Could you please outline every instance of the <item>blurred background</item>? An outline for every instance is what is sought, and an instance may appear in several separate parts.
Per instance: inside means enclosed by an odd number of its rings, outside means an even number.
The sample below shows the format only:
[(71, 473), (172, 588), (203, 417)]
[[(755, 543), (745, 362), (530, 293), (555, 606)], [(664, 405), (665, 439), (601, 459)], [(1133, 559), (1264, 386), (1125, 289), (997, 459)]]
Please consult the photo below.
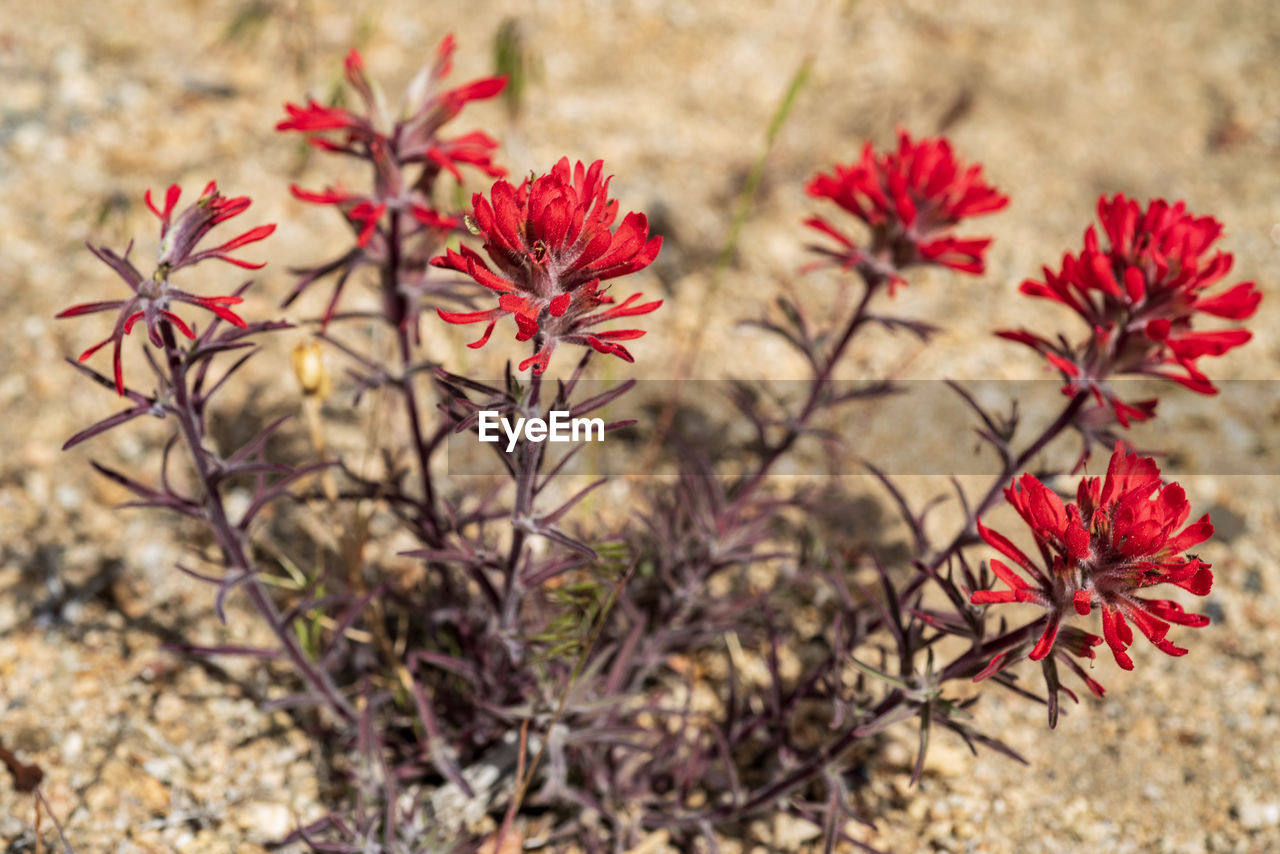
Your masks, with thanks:
[[(448, 32), (458, 37), (454, 82), (493, 73), (497, 53), (524, 71), (518, 99), (470, 106), (453, 129), (483, 128), (503, 142), (499, 158), (516, 177), (560, 159), (604, 160), (623, 210), (645, 210), (666, 240), (660, 260), (631, 284), (668, 300), (634, 348), (638, 378), (802, 377), (802, 365), (778, 344), (740, 326), (784, 290), (819, 310), (848, 298), (835, 276), (799, 276), (809, 238), (800, 221), (818, 208), (802, 192), (813, 173), (856, 158), (866, 140), (892, 145), (896, 126), (921, 136), (944, 133), (1013, 203), (966, 230), (997, 237), (983, 278), (924, 272), (895, 298), (897, 311), (944, 327), (928, 349), (903, 336), (873, 333), (844, 367), (848, 377), (992, 379), (1044, 377), (1040, 361), (989, 331), (1014, 326), (1079, 334), (1067, 312), (1017, 295), (1017, 284), (1078, 246), (1101, 192), (1186, 200), (1191, 210), (1223, 221), (1236, 280), (1256, 279), (1265, 295), (1250, 345), (1206, 364), (1213, 379), (1277, 380), (1280, 292), (1280, 6), (1264, 0), (1023, 3), (819, 0), (352, 2), (329, 0), (111, 0), (0, 5), (0, 488), (0, 745), (45, 770), (44, 793), (79, 851), (250, 851), (318, 813), (324, 786), (287, 715), (262, 713), (253, 700), (272, 680), (265, 664), (239, 661), (199, 668), (160, 648), (164, 643), (264, 642), (248, 613), (232, 606), (227, 627), (212, 618), (209, 592), (171, 570), (182, 544), (151, 514), (106, 509), (123, 496), (88, 471), (90, 457), (127, 465), (147, 459), (163, 424), (107, 435), (67, 455), (57, 449), (74, 431), (120, 406), (61, 362), (105, 334), (106, 322), (52, 320), (68, 303), (110, 298), (124, 287), (83, 248), (86, 241), (153, 252), (154, 220), (141, 203), (143, 192), (179, 182), (190, 195), (215, 178), (225, 193), (254, 197), (244, 223), (279, 222), (277, 234), (247, 255), (270, 259), (247, 313), (269, 317), (292, 284), (286, 268), (333, 256), (350, 238), (334, 213), (292, 200), (289, 183), (315, 188), (344, 176), (275, 127), (285, 101), (331, 100), (341, 88), (342, 56), (355, 45), (392, 103)], [(1280, 850), (1280, 666), (1271, 652), (1280, 644), (1280, 506), (1274, 476), (1227, 476), (1208, 471), (1181, 479), (1198, 512), (1212, 512), (1219, 534), (1200, 554), (1215, 565), (1211, 628), (1179, 635), (1192, 653), (1176, 661), (1139, 641), (1130, 675), (1100, 659), (1094, 673), (1109, 689), (1106, 701), (1076, 708), (1050, 733), (1041, 708), (991, 690), (976, 710), (980, 722), (1030, 759), (1028, 768), (936, 738), (924, 782), (908, 789), (911, 730), (868, 806), (883, 819), (865, 841), (890, 851), (1258, 852)], [(0, 838), (12, 852), (32, 850), (35, 803), (0, 774)], [(247, 400), (288, 412), (298, 399), (283, 351), (258, 362)], [(439, 356), (501, 359), (510, 343), (500, 332), (482, 355), (463, 349), (474, 331), (427, 322), (428, 347)], [(804, 835), (765, 821), (740, 850), (800, 850)], [(1212, 416), (1196, 432), (1167, 438), (1181, 449), (1223, 441)], [(745, 214), (735, 254), (719, 274), (715, 266), (738, 212)], [(923, 496), (946, 489), (937, 479), (912, 478), (908, 488)], [(1247, 428), (1265, 433), (1276, 416), (1260, 405)], [(286, 316), (299, 321), (319, 307), (299, 304)], [(847, 489), (875, 494), (873, 486), (848, 477)], [(784, 101), (790, 108), (771, 138), (769, 128)]]

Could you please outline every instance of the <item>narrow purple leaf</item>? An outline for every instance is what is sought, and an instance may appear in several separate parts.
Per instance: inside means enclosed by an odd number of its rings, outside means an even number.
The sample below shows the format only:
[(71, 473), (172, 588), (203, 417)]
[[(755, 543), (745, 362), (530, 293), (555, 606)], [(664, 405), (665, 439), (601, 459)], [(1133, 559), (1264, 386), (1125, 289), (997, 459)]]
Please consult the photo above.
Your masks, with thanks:
[(634, 379), (630, 379), (613, 388), (573, 405), (570, 410), (571, 417), (579, 417), (606, 406), (632, 389), (638, 382)]
[(150, 414), (152, 407), (140, 405), (117, 413), (104, 419), (77, 433), (67, 440), (62, 446), (62, 450), (65, 451), (85, 441), (142, 415)]
[(197, 656), (225, 656), (244, 657), (264, 659), (275, 659), (281, 657), (280, 649), (233, 645), (205, 646), (186, 644), (164, 644), (160, 648), (183, 654)]
[(541, 517), (537, 520), (537, 524), (553, 524), (557, 522), (574, 506), (583, 500), (589, 494), (607, 482), (607, 478), (601, 478), (581, 490), (570, 498), (554, 511)]
[(421, 721), (428, 737), (429, 757), (434, 766), (469, 798), (474, 798), (475, 794), (454, 759), (435, 715), (419, 682), (409, 674), (409, 685)]

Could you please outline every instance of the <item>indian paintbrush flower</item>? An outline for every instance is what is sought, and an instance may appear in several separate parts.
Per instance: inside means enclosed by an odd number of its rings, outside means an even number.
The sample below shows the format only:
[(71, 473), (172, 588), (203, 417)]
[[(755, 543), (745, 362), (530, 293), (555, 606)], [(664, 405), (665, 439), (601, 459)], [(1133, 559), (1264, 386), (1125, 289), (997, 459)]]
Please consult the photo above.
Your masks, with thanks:
[(869, 264), (895, 285), (905, 282), (898, 273), (909, 265), (934, 264), (969, 273), (983, 273), (983, 257), (991, 238), (964, 238), (955, 236), (951, 230), (965, 218), (996, 212), (1008, 205), (1008, 198), (986, 182), (980, 165), (965, 167), (955, 157), (948, 139), (940, 138), (915, 141), (904, 131), (900, 131), (898, 150), (878, 154), (868, 142), (859, 161), (846, 165), (836, 165), (831, 174), (820, 173), (806, 186), (809, 196), (830, 199), (871, 228), (870, 244), (863, 246), (823, 217), (808, 218), (805, 224), (837, 240), (839, 247), (812, 246), (814, 250), (847, 269)]
[[(457, 116), (468, 102), (491, 98), (499, 94), (506, 84), (506, 77), (485, 77), (451, 89), (442, 89), (441, 82), (450, 73), (456, 43), (452, 36), (447, 36), (438, 47), (435, 63), (412, 83), (405, 97), (405, 117), (393, 122), (388, 121), (382, 97), (365, 75), (363, 57), (353, 48), (345, 60), (345, 77), (363, 100), (364, 111), (359, 113), (340, 107), (321, 105), (312, 99), (304, 106), (285, 104), (288, 117), (277, 124), (276, 130), (308, 132), (308, 143), (325, 150), (366, 157), (379, 145), (385, 145), (398, 164), (424, 162), (449, 172), (461, 180), (458, 164), (471, 165), (494, 177), (505, 174), (505, 170), (491, 162), (491, 152), (498, 146), (495, 140), (481, 132), (471, 132), (448, 138), (438, 136), (442, 126)], [(336, 139), (321, 135), (329, 132), (338, 132)]]
[(608, 181), (600, 160), (587, 167), (579, 161), (573, 168), (564, 157), (547, 174), (527, 179), (517, 187), (502, 179), (493, 185), (489, 198), (475, 193), (469, 227), (485, 240), (483, 247), (494, 267), (468, 246), (433, 259), (433, 264), (462, 272), (499, 294), (499, 308), (462, 314), (438, 310), (442, 319), (455, 324), (487, 322), (484, 334), (469, 347), (484, 346), (501, 316), (512, 314), (517, 324), (517, 341), (535, 340), (536, 352), (521, 362), (518, 369), (543, 373), (558, 342), (579, 344), (633, 362), (632, 355), (620, 342), (644, 335), (640, 329), (591, 331), (593, 327), (611, 319), (656, 311), (663, 301), (641, 302), (638, 293), (615, 305), (600, 282), (641, 270), (656, 259), (663, 238), (649, 235), (647, 218), (641, 213), (628, 213), (616, 229), (612, 228), (618, 214), (618, 202), (608, 198)]
[(139, 320), (144, 321), (150, 342), (162, 348), (161, 323), (166, 322), (189, 339), (196, 338), (192, 328), (173, 311), (174, 303), (186, 303), (200, 307), (239, 327), (246, 327), (245, 322), (229, 307), (243, 302), (239, 296), (200, 296), (172, 286), (170, 278), (176, 270), (214, 258), (245, 268), (257, 269), (265, 265), (230, 256), (231, 251), (266, 238), (276, 229), (274, 224), (261, 225), (213, 248), (199, 250), (198, 245), (213, 227), (242, 213), (251, 205), (249, 197), (228, 198), (219, 193), (215, 182), (210, 182), (196, 202), (174, 217), (174, 212), (182, 190), (175, 184), (167, 189), (163, 209), (155, 207), (149, 190), (144, 197), (147, 207), (161, 220), (161, 239), (156, 270), (149, 276), (144, 276), (130, 260), (131, 243), (122, 256), (105, 247), (89, 247), (91, 252), (114, 270), (133, 292), (132, 298), (74, 305), (56, 316), (62, 318), (106, 311), (117, 311), (117, 319), (111, 334), (82, 353), (78, 360), (83, 362), (108, 343), (114, 343), (113, 368), (116, 392), (123, 396), (125, 391), (121, 358), (122, 342)]
[[(1155, 460), (1133, 453), (1117, 442), (1104, 478), (1083, 478), (1079, 484), (1075, 504), (1064, 504), (1058, 495), (1032, 475), (1025, 474), (1004, 491), (1007, 499), (1031, 529), (1044, 564), (1038, 564), (1003, 535), (978, 523), (980, 537), (1025, 573), (1025, 578), (999, 559), (991, 559), (991, 569), (1009, 589), (972, 591), (972, 604), (1031, 603), (1046, 608), (1043, 631), (1027, 657), (1039, 662), (1066, 639), (1074, 655), (1093, 658), (1092, 648), (1104, 639), (1121, 669), (1131, 670), (1134, 663), (1126, 651), (1134, 638), (1130, 622), (1154, 645), (1171, 656), (1187, 653), (1166, 638), (1171, 623), (1199, 628), (1209, 623), (1208, 617), (1188, 613), (1172, 600), (1146, 598), (1138, 594), (1155, 585), (1172, 584), (1200, 597), (1209, 593), (1213, 580), (1209, 565), (1186, 551), (1210, 538), (1214, 529), (1207, 515), (1186, 525), (1191, 508), (1181, 485), (1163, 482)], [(1072, 612), (1088, 616), (1095, 606), (1100, 607), (1103, 638), (1074, 630), (1068, 639), (1061, 621)], [(995, 661), (980, 677), (1004, 665)]]
[[(366, 76), (362, 56), (353, 48), (345, 60), (345, 78), (363, 102), (360, 111), (308, 101), (305, 105), (285, 104), (288, 117), (276, 125), (276, 130), (304, 132), (308, 143), (325, 151), (352, 156), (370, 162), (374, 174), (370, 192), (352, 192), (335, 185), (316, 192), (291, 185), (292, 194), (301, 201), (338, 207), (356, 235), (356, 246), (334, 261), (306, 271), (285, 304), (291, 302), (316, 279), (335, 271), (340, 275), (323, 318), (326, 324), (336, 310), (338, 298), (352, 270), (364, 263), (385, 267), (394, 233), (402, 271), (396, 286), (407, 293), (427, 289), (421, 279), (427, 261), (438, 249), (448, 232), (460, 226), (460, 218), (438, 210), (433, 202), (434, 183), (443, 171), (462, 182), (461, 166), (470, 166), (493, 178), (507, 174), (491, 160), (498, 143), (484, 132), (474, 131), (450, 137), (441, 135), (443, 126), (458, 115), (468, 102), (493, 98), (505, 88), (506, 77), (486, 77), (449, 89), (442, 84), (451, 69), (455, 42), (451, 35), (441, 42), (433, 65), (423, 71), (408, 88), (399, 119), (389, 119), (382, 95)], [(417, 316), (416, 300), (404, 300), (393, 312), (397, 323), (405, 323)]]
[(1044, 268), (1044, 281), (1026, 280), (1019, 289), (1025, 294), (1058, 302), (1074, 310), (1089, 327), (1090, 335), (1077, 345), (1060, 336), (1056, 342), (1025, 330), (1003, 331), (996, 334), (1036, 349), (1067, 378), (1066, 394), (1088, 388), (1100, 404), (1110, 404), (1122, 426), (1151, 417), (1156, 401), (1123, 402), (1106, 385), (1108, 378), (1124, 373), (1167, 378), (1203, 395), (1217, 391), (1195, 362), (1202, 356), (1218, 356), (1249, 341), (1253, 334), (1246, 329), (1200, 330), (1192, 328), (1197, 313), (1240, 321), (1254, 315), (1261, 298), (1253, 282), (1242, 282), (1211, 296), (1205, 292), (1228, 274), (1234, 256), (1210, 249), (1222, 234), (1222, 225), (1211, 217), (1194, 217), (1182, 201), (1172, 204), (1160, 198), (1143, 207), (1119, 193), (1111, 199), (1100, 197), (1097, 210), (1106, 236), (1105, 246), (1093, 225), (1086, 230), (1082, 252), (1065, 254), (1059, 271)]

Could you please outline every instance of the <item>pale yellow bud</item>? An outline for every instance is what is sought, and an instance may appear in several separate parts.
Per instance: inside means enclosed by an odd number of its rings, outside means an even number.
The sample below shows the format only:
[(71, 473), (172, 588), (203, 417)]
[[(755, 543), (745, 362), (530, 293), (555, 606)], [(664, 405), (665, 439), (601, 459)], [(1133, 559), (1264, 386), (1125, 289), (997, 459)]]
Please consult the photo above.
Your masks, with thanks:
[(305, 396), (324, 400), (332, 393), (332, 380), (326, 365), (322, 348), (318, 341), (312, 339), (300, 343), (292, 350), (291, 361), (295, 376)]

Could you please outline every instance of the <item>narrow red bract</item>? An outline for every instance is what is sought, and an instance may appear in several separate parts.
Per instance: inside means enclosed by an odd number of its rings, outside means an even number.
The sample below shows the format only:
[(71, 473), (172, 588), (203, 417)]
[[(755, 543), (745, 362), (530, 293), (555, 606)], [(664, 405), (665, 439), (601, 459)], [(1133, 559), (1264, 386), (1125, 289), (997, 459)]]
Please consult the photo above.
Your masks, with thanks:
[[(1031, 529), (1044, 562), (1039, 566), (1003, 535), (977, 523), (981, 537), (1025, 573), (1026, 578), (998, 559), (991, 559), (991, 569), (1009, 589), (976, 591), (970, 596), (973, 604), (1032, 603), (1048, 609), (1044, 631), (1028, 656), (1038, 661), (1054, 650), (1063, 618), (1071, 612), (1087, 616), (1096, 605), (1101, 609), (1103, 636), (1120, 667), (1130, 670), (1134, 664), (1126, 651), (1134, 638), (1130, 622), (1159, 649), (1177, 657), (1187, 652), (1165, 638), (1171, 623), (1193, 627), (1208, 625), (1208, 617), (1186, 613), (1176, 602), (1137, 596), (1142, 589), (1169, 583), (1202, 597), (1212, 586), (1211, 566), (1185, 551), (1207, 540), (1214, 532), (1208, 514), (1187, 526), (1190, 507), (1181, 485), (1163, 482), (1154, 460), (1128, 451), (1117, 443), (1104, 478), (1084, 478), (1079, 484), (1076, 503), (1065, 505), (1055, 492), (1027, 473), (1005, 491), (1006, 497)], [(1083, 632), (1070, 646), (1070, 653), (1092, 659), (1092, 647), (1102, 640)]]
[(847, 269), (870, 262), (887, 274), (892, 284), (904, 283), (898, 271), (915, 264), (934, 264), (969, 273), (981, 273), (990, 238), (963, 238), (954, 236), (951, 229), (966, 218), (995, 212), (1007, 206), (1009, 199), (983, 180), (981, 166), (964, 167), (955, 157), (948, 139), (942, 138), (913, 141), (905, 131), (900, 131), (898, 150), (878, 154), (868, 142), (859, 161), (844, 166), (836, 165), (831, 174), (818, 174), (807, 186), (808, 195), (832, 200), (871, 228), (871, 243), (864, 248), (823, 217), (812, 217), (805, 224), (837, 240), (839, 248), (810, 247)]
[(1062, 303), (1078, 314), (1088, 326), (1091, 335), (1078, 346), (1023, 330), (998, 332), (1000, 336), (1035, 348), (1068, 379), (1067, 393), (1085, 387), (1113, 407), (1122, 425), (1150, 417), (1155, 401), (1138, 404), (1122, 402), (1106, 387), (1106, 379), (1123, 373), (1168, 378), (1196, 392), (1213, 395), (1217, 390), (1195, 362), (1203, 356), (1218, 356), (1252, 339), (1247, 329), (1198, 330), (1192, 327), (1197, 313), (1238, 321), (1253, 316), (1262, 298), (1253, 282), (1242, 282), (1212, 296), (1205, 293), (1230, 273), (1234, 256), (1211, 248), (1222, 234), (1222, 225), (1211, 217), (1194, 217), (1182, 201), (1172, 204), (1160, 198), (1143, 207), (1119, 193), (1111, 199), (1100, 197), (1097, 210), (1106, 236), (1105, 246), (1093, 225), (1086, 230), (1082, 252), (1065, 254), (1059, 271), (1044, 268), (1044, 281), (1027, 280), (1019, 288), (1025, 294)]
[(149, 190), (145, 196), (146, 205), (161, 221), (161, 240), (158, 266), (151, 276), (144, 276), (129, 259), (132, 242), (122, 257), (106, 247), (88, 247), (92, 253), (114, 270), (134, 293), (129, 299), (77, 304), (56, 315), (61, 318), (107, 311), (118, 311), (117, 319), (111, 334), (82, 353), (78, 360), (83, 362), (108, 343), (113, 343), (113, 373), (117, 393), (123, 395), (125, 390), (121, 359), (122, 341), (139, 321), (143, 321), (150, 341), (157, 347), (162, 347), (161, 323), (166, 322), (189, 339), (196, 338), (193, 329), (172, 310), (175, 303), (182, 302), (203, 308), (223, 320), (242, 328), (247, 324), (229, 307), (243, 302), (239, 296), (201, 296), (173, 287), (170, 276), (179, 269), (214, 258), (245, 268), (256, 269), (265, 265), (229, 256), (231, 251), (264, 239), (275, 231), (275, 224), (260, 225), (213, 248), (200, 250), (196, 247), (213, 227), (244, 212), (251, 204), (249, 197), (228, 198), (219, 194), (215, 182), (209, 182), (197, 201), (174, 218), (173, 214), (182, 191), (175, 184), (166, 191), (163, 209), (156, 206)]
[(483, 334), (471, 347), (484, 346), (501, 316), (511, 314), (517, 322), (517, 341), (535, 340), (538, 350), (519, 364), (520, 371), (532, 367), (536, 374), (544, 371), (558, 342), (576, 343), (633, 362), (630, 352), (620, 342), (644, 335), (640, 329), (588, 331), (607, 320), (653, 312), (663, 301), (643, 302), (636, 294), (615, 305), (600, 282), (635, 272), (651, 264), (659, 252), (663, 238), (649, 235), (647, 218), (641, 213), (628, 213), (613, 231), (619, 203), (608, 198), (608, 181), (601, 160), (586, 168), (580, 161), (573, 168), (564, 157), (548, 173), (515, 186), (506, 181), (495, 182), (487, 199), (481, 193), (473, 196), (472, 226), (486, 240), (483, 247), (494, 267), (468, 246), (433, 259), (432, 264), (462, 272), (499, 294), (499, 308), (465, 314), (437, 310), (442, 319), (457, 324), (488, 322)]

